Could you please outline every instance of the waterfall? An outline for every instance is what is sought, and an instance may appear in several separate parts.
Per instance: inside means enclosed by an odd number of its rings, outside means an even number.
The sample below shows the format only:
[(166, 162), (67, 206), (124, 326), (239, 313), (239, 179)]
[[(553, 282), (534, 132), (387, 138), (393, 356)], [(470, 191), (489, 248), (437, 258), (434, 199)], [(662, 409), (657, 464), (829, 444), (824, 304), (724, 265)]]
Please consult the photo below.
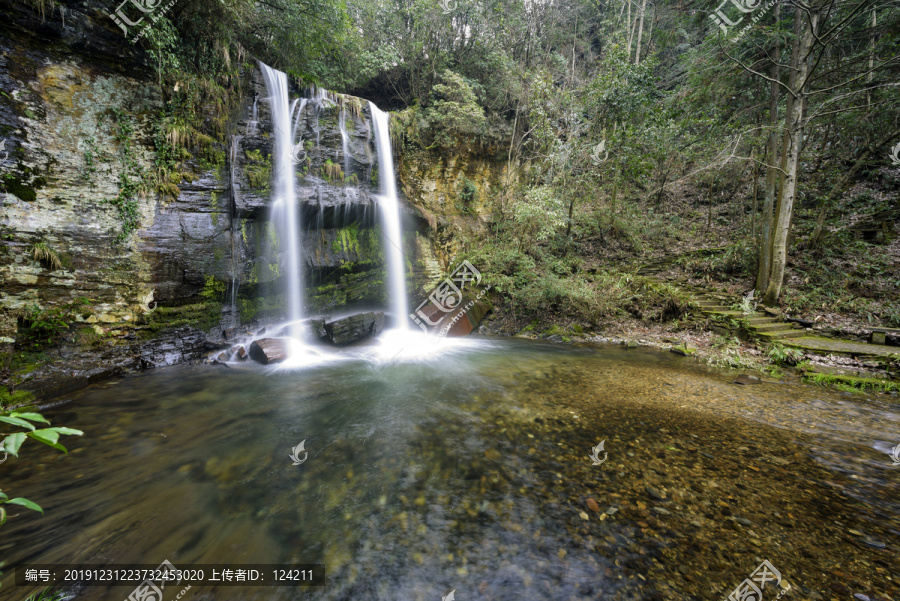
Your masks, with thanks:
[(272, 215), (272, 220), (279, 228), (279, 250), (287, 255), (285, 280), (287, 284), (285, 292), (288, 319), (291, 323), (291, 333), (294, 338), (299, 338), (299, 322), (302, 318), (302, 279), (300, 255), (300, 231), (297, 202), (295, 196), (295, 170), (292, 162), (291, 111), (294, 107), (289, 103), (288, 84), (285, 73), (273, 69), (260, 62), (270, 99), (271, 115), (273, 125), (274, 147), (274, 173)]
[(299, 100), (299, 107), (294, 114), (292, 121), (293, 123), (291, 137), (292, 144), (298, 144), (303, 141), (297, 137), (297, 131), (302, 121), (302, 116), (304, 108), (308, 101), (307, 97)]
[(339, 127), (342, 140), (343, 166), (344, 178), (349, 177), (350, 173), (349, 160), (350, 157), (349, 152), (349, 137), (346, 130), (345, 119), (345, 109), (342, 108), (339, 114)]
[(380, 191), (378, 202), (382, 209), (382, 217), (384, 222), (388, 263), (388, 273), (389, 295), (396, 328), (400, 330), (408, 330), (407, 316), (408, 312), (404, 257), (402, 250), (402, 233), (400, 221), (400, 207), (397, 195), (389, 127), (389, 116), (373, 103), (369, 102), (376, 142)]
[(256, 130), (258, 123), (258, 113), (257, 98), (258, 97), (254, 96), (251, 118), (247, 126), (247, 136), (256, 135)]
[(231, 283), (229, 297), (229, 327), (235, 327), (240, 325), (240, 315), (237, 307), (236, 300), (239, 283), (238, 275), (240, 271), (241, 255), (241, 247), (240, 208), (241, 200), (238, 186), (237, 167), (238, 154), (240, 149), (240, 143), (242, 136), (234, 134), (231, 138), (231, 146), (229, 155), (230, 185), (231, 196), (230, 201), (231, 225)]

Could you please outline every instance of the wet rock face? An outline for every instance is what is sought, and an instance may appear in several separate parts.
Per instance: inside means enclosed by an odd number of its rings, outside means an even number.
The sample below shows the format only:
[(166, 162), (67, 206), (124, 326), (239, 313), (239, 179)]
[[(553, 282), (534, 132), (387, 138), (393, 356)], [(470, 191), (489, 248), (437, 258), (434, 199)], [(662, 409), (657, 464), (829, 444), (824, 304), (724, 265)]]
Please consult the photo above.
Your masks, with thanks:
[(384, 327), (384, 312), (367, 312), (354, 315), (323, 324), (326, 339), (332, 343), (339, 346), (350, 344), (371, 336), (376, 336), (381, 333)]
[[(229, 269), (221, 249), (226, 246), (229, 209), (226, 183), (216, 166), (203, 168), (191, 158), (183, 164), (183, 181), (173, 188), (177, 198), (159, 198), (155, 191), (134, 198), (142, 227), (121, 241), (122, 219), (108, 199), (117, 197), (123, 165), (123, 146), (116, 138), (117, 125), (114, 110), (127, 117), (134, 128), (130, 141), (131, 157), (144, 168), (153, 170), (152, 118), (162, 106), (158, 88), (139, 78), (143, 70), (129, 58), (133, 49), (106, 24), (100, 28), (83, 14), (61, 21), (58, 12), (42, 26), (39, 13), (28, 38), (12, 40), (16, 34), (0, 25), (0, 54), (4, 55), (0, 69), (0, 129), (8, 156), (0, 166), (0, 279), (5, 283), (0, 294), (0, 342), (10, 343), (18, 334), (13, 312), (34, 303), (44, 308), (61, 307), (79, 297), (91, 298), (91, 310), (104, 323), (119, 323), (124, 333), (134, 322), (135, 307), (152, 291), (154, 304), (174, 306), (196, 301), (206, 278), (226, 279)], [(55, 269), (33, 260), (30, 248), (42, 242), (59, 257), (61, 265)], [(91, 39), (91, 53), (66, 48), (67, 43)], [(30, 17), (17, 9), (13, 18), (28, 22)]]
[[(127, 116), (133, 128), (129, 144), (131, 158), (147, 172), (153, 171), (155, 117), (164, 105), (151, 68), (107, 16), (108, 6), (89, 0), (75, 18), (60, 19), (59, 5), (50, 6), (45, 20), (30, 6), (16, 5), (0, 28), (0, 133), (5, 149), (0, 160), (0, 347), (11, 344), (19, 337), (15, 312), (35, 304), (43, 308), (63, 307), (80, 297), (91, 299), (90, 314), (76, 320), (129, 349), (135, 367), (165, 365), (197, 358), (201, 342), (176, 329), (190, 327), (208, 330), (219, 318), (220, 306), (234, 297), (236, 305), (220, 315), (222, 329), (258, 318), (277, 319), (284, 303), (277, 298), (286, 261), (270, 243), (276, 235), (271, 213), (274, 140), (266, 88), (258, 71), (244, 72), (244, 105), (233, 111), (234, 119), (223, 123), (222, 115), (198, 114), (198, 123), (219, 123), (219, 130), (198, 126), (211, 140), (203, 155), (180, 162), (171, 185), (135, 197), (141, 227), (119, 241), (124, 221), (110, 201), (119, 193), (124, 147), (117, 137), (116, 113)], [(384, 253), (387, 244), (400, 244), (406, 257), (412, 286), (424, 294), (451, 269), (454, 231), (487, 210), (487, 196), (501, 188), (505, 153), (436, 157), (426, 153), (396, 155), (404, 240), (385, 240), (378, 198), (378, 162), (368, 105), (362, 98), (307, 92), (296, 134), (302, 149), (295, 164), (308, 311), (386, 304)], [(202, 320), (188, 312), (154, 313), (152, 332), (161, 340), (144, 348), (133, 341), (150, 310), (140, 304), (149, 294), (158, 307), (176, 310), (203, 302), (207, 306)], [(344, 330), (332, 328), (335, 344), (346, 344), (376, 323), (377, 317)], [(32, 258), (31, 249), (41, 242), (60, 257), (61, 266), (53, 270)], [(479, 192), (458, 209), (458, 191), (466, 178), (474, 182)]]

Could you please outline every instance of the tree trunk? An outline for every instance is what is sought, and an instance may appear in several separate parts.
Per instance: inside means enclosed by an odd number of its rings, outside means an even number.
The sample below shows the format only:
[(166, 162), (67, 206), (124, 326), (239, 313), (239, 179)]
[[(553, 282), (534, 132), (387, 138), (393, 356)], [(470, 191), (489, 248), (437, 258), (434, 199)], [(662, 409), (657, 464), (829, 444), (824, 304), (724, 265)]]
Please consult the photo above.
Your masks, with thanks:
[(611, 199), (610, 220), (610, 224), (612, 224), (616, 209), (617, 191), (618, 188), (617, 183), (617, 178), (615, 182), (614, 180), (612, 195)]
[[(869, 43), (869, 53), (868, 60), (869, 72), (866, 78), (867, 85), (871, 84), (873, 77), (875, 46), (875, 30), (877, 23), (876, 11), (873, 6), (871, 14), (871, 33)], [(871, 90), (867, 90), (866, 97), (867, 107), (871, 108)]]
[[(770, 85), (769, 133), (767, 143), (767, 162), (765, 194), (760, 225), (759, 254), (759, 264), (757, 284), (758, 297), (761, 297), (768, 285), (771, 262), (771, 237), (775, 195), (779, 180), (776, 166), (778, 162), (778, 153), (776, 129), (779, 121), (778, 116), (778, 109), (780, 86), (773, 81)], [(771, 79), (778, 80), (779, 76), (779, 68), (778, 63), (780, 52), (780, 45), (776, 42), (770, 74)], [(775, 3), (775, 22), (779, 21), (780, 3)]]
[(759, 183), (759, 165), (755, 160), (755, 154), (751, 156), (754, 158), (753, 175), (752, 207), (751, 212), (751, 237), (755, 238), (756, 234), (755, 228), (756, 224), (756, 217), (758, 205), (757, 199)]
[(641, 45), (643, 30), (644, 20), (646, 4), (646, 0), (642, 0), (639, 19), (638, 32), (636, 42), (636, 46), (635, 65), (640, 65)]
[(779, 200), (773, 240), (772, 267), (768, 284), (762, 303), (770, 306), (775, 304), (780, 295), (783, 284), (787, 253), (787, 244), (796, 193), (800, 159), (802, 148), (808, 76), (811, 66), (811, 50), (815, 41), (814, 31), (818, 18), (817, 9), (811, 8), (809, 16), (811, 23), (807, 24), (801, 9), (797, 8), (795, 12), (795, 19), (798, 24), (799, 34), (794, 40), (791, 64), (792, 73), (790, 89), (792, 93), (790, 112), (785, 115), (788, 146), (784, 162), (786, 174), (783, 178), (782, 192)]

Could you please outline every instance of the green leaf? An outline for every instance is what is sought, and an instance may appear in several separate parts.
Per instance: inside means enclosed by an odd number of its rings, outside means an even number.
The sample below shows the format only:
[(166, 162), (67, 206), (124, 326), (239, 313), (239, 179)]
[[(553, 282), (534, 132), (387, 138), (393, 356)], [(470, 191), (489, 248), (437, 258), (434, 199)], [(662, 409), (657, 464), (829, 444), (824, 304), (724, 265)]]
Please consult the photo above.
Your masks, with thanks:
[(84, 434), (83, 431), (76, 429), (65, 427), (52, 427), (45, 430), (50, 430), (55, 431), (60, 434), (69, 435), (75, 435), (80, 436)]
[(7, 452), (18, 458), (18, 451), (27, 436), (24, 432), (17, 432), (5, 437), (0, 445), (0, 450)]
[(5, 422), (14, 425), (34, 430), (34, 426), (27, 421), (18, 418), (6, 416), (0, 416), (0, 422)]
[(50, 422), (39, 413), (28, 412), (22, 413), (14, 412), (9, 415), (12, 417), (17, 417), (25, 419), (49, 424)]
[(41, 513), (43, 515), (43, 510), (40, 506), (33, 502), (27, 499), (23, 498), (14, 498), (4, 502), (10, 504), (20, 505)]
[(25, 434), (47, 445), (67, 453), (66, 448), (57, 442), (59, 434), (51, 429), (44, 429), (26, 433)]
[(0, 492), (0, 500), (3, 500), (8, 499), (8, 495), (7, 495), (1, 491)]
[(55, 428), (47, 428), (43, 429), (39, 429), (27, 434), (42, 441), (45, 440), (55, 444), (58, 441), (59, 435)]

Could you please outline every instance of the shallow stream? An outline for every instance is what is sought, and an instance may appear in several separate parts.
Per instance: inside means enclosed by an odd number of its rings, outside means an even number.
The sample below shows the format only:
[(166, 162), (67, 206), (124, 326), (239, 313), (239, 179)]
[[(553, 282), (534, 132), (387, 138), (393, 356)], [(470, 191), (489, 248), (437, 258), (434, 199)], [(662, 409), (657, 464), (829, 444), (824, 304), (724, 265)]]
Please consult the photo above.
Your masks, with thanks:
[[(438, 601), (453, 589), (458, 600), (723, 600), (767, 558), (791, 587), (781, 599), (900, 599), (898, 467), (887, 454), (900, 440), (900, 408), (891, 397), (851, 395), (797, 383), (768, 382), (744, 387), (733, 383), (736, 372), (702, 367), (692, 359), (647, 349), (583, 348), (510, 339), (465, 339), (424, 359), (420, 352), (379, 353), (357, 348), (308, 368), (279, 369), (251, 364), (179, 366), (91, 386), (44, 413), (54, 424), (80, 428), (83, 438), (65, 437), (68, 456), (27, 441), (22, 457), (0, 465), (4, 491), (42, 504), (46, 515), (14, 510), (0, 533), (0, 557), (6, 562), (0, 599), (24, 599), (32, 589), (12, 584), (13, 567), (37, 563), (171, 563), (181, 569), (200, 564), (325, 564), (329, 582), (318, 588), (192, 587), (181, 599), (342, 599)], [(135, 587), (73, 587), (76, 599), (122, 601)], [(297, 466), (288, 455), (303, 440), (308, 457)], [(597, 466), (588, 455), (603, 440), (607, 459)], [(167, 588), (163, 601), (173, 600), (178, 589)]]

